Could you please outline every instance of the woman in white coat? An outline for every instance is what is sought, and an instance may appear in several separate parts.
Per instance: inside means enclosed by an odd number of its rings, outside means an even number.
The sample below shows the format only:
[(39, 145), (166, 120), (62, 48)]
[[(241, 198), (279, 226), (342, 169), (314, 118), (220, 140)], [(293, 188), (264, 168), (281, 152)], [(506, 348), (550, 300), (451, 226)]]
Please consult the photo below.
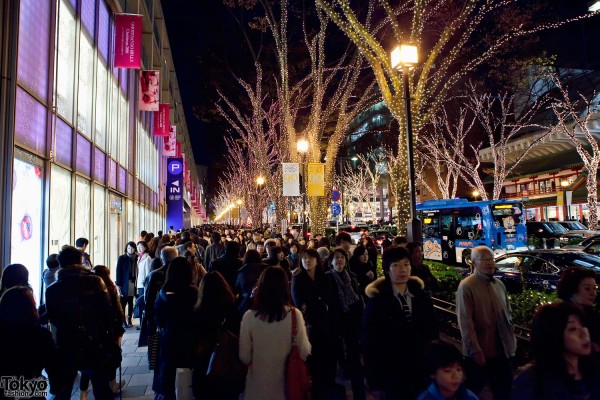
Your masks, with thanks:
[(286, 361), (292, 346), (292, 312), (296, 313), (297, 331), (296, 339), (299, 352), (303, 360), (310, 354), (311, 348), (302, 314), (299, 310), (290, 306), (291, 300), (287, 273), (280, 267), (266, 267), (258, 281), (253, 307), (244, 314), (241, 325), (239, 354), (241, 361), (248, 365), (248, 371), (244, 396), (244, 400), (285, 400), (285, 377)]
[(146, 241), (141, 240), (137, 244), (138, 256), (137, 265), (137, 269), (138, 273), (137, 278), (137, 287), (138, 297), (143, 296), (144, 294), (144, 281), (146, 277), (150, 271), (150, 266), (152, 259), (149, 254), (149, 247)]

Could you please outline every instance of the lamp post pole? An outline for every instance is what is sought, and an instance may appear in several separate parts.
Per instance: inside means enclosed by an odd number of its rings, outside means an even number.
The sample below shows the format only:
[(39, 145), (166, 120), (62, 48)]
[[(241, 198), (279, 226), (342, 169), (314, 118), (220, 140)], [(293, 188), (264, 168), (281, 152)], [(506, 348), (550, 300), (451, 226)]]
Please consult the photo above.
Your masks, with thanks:
[(401, 45), (392, 52), (391, 61), (392, 67), (400, 69), (403, 74), (405, 108), (406, 122), (407, 150), (409, 183), (410, 205), (410, 220), (407, 226), (407, 237), (408, 241), (422, 242), (422, 229), (420, 220), (417, 219), (416, 202), (416, 181), (414, 167), (414, 149), (412, 125), (411, 102), (409, 84), (409, 68), (417, 63), (418, 56), (416, 46)]

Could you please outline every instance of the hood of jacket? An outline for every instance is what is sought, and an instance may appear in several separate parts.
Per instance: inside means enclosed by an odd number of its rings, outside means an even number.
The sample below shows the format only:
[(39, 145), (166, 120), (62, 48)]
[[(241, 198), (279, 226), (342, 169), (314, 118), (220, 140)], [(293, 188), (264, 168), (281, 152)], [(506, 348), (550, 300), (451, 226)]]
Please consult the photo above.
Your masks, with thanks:
[[(391, 285), (386, 279), (385, 277), (379, 277), (365, 288), (365, 292), (368, 297), (372, 298), (377, 296), (383, 291), (391, 289)], [(408, 289), (413, 294), (424, 289), (424, 282), (419, 277), (411, 275), (407, 283)]]

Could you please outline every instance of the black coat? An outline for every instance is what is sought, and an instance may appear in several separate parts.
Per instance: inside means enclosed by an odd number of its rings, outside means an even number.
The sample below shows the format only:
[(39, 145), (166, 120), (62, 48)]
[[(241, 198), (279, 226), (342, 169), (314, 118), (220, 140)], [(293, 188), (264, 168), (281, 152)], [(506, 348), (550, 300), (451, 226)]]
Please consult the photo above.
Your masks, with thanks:
[(360, 294), (359, 288), (355, 274), (348, 270), (351, 280), (351, 285), (358, 298), (356, 302), (351, 305), (346, 313), (343, 313), (341, 301), (339, 297), (336, 281), (333, 274), (336, 273), (332, 270), (328, 270), (325, 274), (330, 281), (331, 293), (328, 300), (331, 318), (332, 332), (337, 336), (343, 336), (348, 335), (358, 337), (362, 314), (364, 307), (364, 303)]
[(235, 285), (238, 271), (242, 266), (243, 264), (242, 260), (234, 256), (235, 257), (230, 256), (226, 254), (221, 257), (216, 259), (212, 261), (208, 269), (209, 272), (215, 271), (218, 272), (223, 276), (233, 290)]
[(116, 269), (116, 275), (115, 284), (121, 289), (121, 293), (124, 297), (135, 296), (137, 293), (129, 293), (129, 282), (131, 270), (133, 267), (134, 287), (137, 280), (137, 262), (136, 264), (137, 257), (130, 258), (127, 254), (122, 254), (118, 259)]
[(251, 308), (252, 304), (251, 298), (252, 292), (257, 283), (261, 273), (266, 268), (266, 264), (261, 263), (244, 264), (239, 270), (237, 274), (237, 277), (234, 288), (234, 293), (238, 294), (237, 307), (240, 316), (242, 316), (247, 310)]
[(74, 265), (58, 270), (56, 282), (49, 286), (46, 292), (46, 309), (49, 320), (57, 329), (57, 336), (56, 340), (59, 353), (64, 362), (78, 369), (95, 369), (105, 362), (106, 350), (114, 344), (114, 315), (108, 291), (102, 279), (94, 274), (82, 265)]
[(395, 296), (390, 282), (382, 277), (370, 284), (365, 291), (369, 298), (363, 316), (361, 331), (361, 346), (365, 367), (365, 373), (369, 387), (373, 390), (382, 389), (389, 393), (402, 393), (405, 398), (411, 398), (427, 386), (429, 376), (423, 371), (422, 360), (426, 345), (431, 341), (438, 338), (438, 330), (432, 300), (428, 293), (423, 290), (423, 283), (418, 277), (411, 277), (408, 283), (408, 288), (412, 296), (412, 323), (407, 321), (399, 301)]

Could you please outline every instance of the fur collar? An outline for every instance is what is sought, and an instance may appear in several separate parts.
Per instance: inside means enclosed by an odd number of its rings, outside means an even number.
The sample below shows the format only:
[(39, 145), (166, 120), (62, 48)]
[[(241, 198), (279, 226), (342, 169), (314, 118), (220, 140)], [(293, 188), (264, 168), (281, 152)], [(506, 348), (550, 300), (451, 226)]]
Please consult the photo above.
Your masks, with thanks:
[[(365, 288), (365, 292), (368, 297), (371, 298), (375, 297), (385, 290), (391, 289), (391, 286), (388, 282), (385, 277), (379, 277)], [(424, 289), (424, 283), (419, 277), (415, 276), (410, 276), (409, 280), (407, 283), (409, 291), (413, 294)]]

